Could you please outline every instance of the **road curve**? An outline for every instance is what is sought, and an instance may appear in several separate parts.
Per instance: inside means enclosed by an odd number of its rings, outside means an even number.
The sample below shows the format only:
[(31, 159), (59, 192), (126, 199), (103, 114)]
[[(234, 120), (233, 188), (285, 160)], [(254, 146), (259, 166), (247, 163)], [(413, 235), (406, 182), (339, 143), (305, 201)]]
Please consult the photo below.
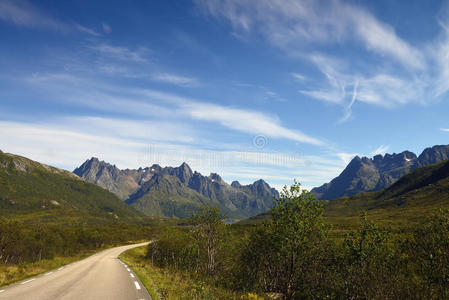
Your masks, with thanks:
[(151, 299), (150, 295), (138, 278), (118, 257), (122, 252), (135, 247), (142, 246), (149, 243), (141, 243), (132, 245), (122, 246), (105, 250), (80, 261), (46, 273), (0, 289), (0, 299), (29, 300), (65, 299), (74, 300), (104, 299), (105, 300), (130, 300)]

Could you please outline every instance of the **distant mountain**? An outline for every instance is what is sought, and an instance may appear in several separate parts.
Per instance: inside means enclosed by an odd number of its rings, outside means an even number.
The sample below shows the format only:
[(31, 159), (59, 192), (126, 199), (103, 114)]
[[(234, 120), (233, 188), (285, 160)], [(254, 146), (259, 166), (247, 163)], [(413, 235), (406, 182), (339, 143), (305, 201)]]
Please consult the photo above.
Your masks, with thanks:
[(150, 179), (154, 173), (154, 168), (160, 168), (158, 165), (151, 168), (132, 170), (127, 169), (125, 170), (120, 170), (114, 165), (109, 164), (99, 160), (98, 158), (91, 158), (73, 171), (73, 173), (89, 181), (105, 188), (117, 195), (120, 199), (125, 200), (139, 189), (142, 184)]
[(162, 167), (156, 164), (148, 168), (133, 170), (121, 170), (114, 166), (96, 158), (92, 158), (73, 171), (76, 175), (105, 188), (116, 194), (127, 203), (147, 215), (152, 216), (179, 217), (189, 217), (204, 205), (218, 206), (229, 218), (241, 218), (251, 216), (269, 210), (272, 205), (274, 198), (279, 196), (277, 190), (270, 187), (264, 180), (259, 180), (249, 185), (242, 185), (235, 181), (230, 185), (224, 181), (217, 173), (211, 173), (208, 177), (192, 171), (188, 164), (184, 163), (178, 167)]
[(115, 195), (107, 190), (82, 179), (70, 172), (39, 163), (23, 157), (6, 153), (0, 152), (0, 216), (18, 219), (28, 222), (82, 223), (115, 222), (119, 221), (134, 222), (142, 218), (142, 214), (125, 204)]
[[(389, 187), (380, 191), (361, 193), (351, 196), (346, 196), (328, 201), (323, 201), (324, 205), (324, 216), (333, 226), (334, 233), (338, 235), (346, 231), (355, 229), (358, 225), (361, 212), (366, 211), (370, 220), (372, 220), (379, 224), (385, 225), (394, 229), (404, 229), (413, 228), (418, 224), (443, 208), (449, 208), (449, 159), (441, 162), (427, 166), (420, 167), (402, 177)], [(251, 224), (263, 222), (271, 218), (271, 213), (269, 211), (239, 222), (242, 224)], [(433, 151), (426, 151), (427, 154)]]
[(446, 146), (442, 145), (427, 148), (417, 157), (414, 153), (407, 151), (397, 154), (376, 155), (372, 159), (365, 157), (361, 158), (357, 156), (352, 160), (339, 176), (333, 179), (332, 181), (310, 191), (315, 194), (319, 200), (331, 200), (340, 197), (353, 195), (364, 192), (378, 191), (390, 186), (407, 173), (418, 168), (440, 162), (449, 159), (449, 145)]
[(325, 215), (333, 224), (349, 224), (354, 222), (358, 217), (361, 211), (365, 209), (372, 218), (390, 226), (398, 228), (405, 228), (424, 220), (440, 209), (449, 207), (449, 161), (447, 160), (435, 164), (418, 168), (402, 177), (389, 187), (380, 191), (368, 193), (362, 193), (349, 197), (343, 197), (328, 201), (325, 207)]

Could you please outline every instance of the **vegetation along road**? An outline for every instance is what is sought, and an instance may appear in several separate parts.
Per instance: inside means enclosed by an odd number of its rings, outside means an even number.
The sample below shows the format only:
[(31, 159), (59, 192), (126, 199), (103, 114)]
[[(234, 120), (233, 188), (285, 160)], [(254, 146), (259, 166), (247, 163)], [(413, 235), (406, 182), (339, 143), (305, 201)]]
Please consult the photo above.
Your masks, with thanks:
[(117, 247), (106, 250), (91, 256), (83, 260), (55, 270), (0, 289), (0, 299), (27, 299), (31, 300), (36, 299), (81, 299), (85, 300), (92, 299), (118, 299), (122, 300), (131, 299), (151, 299), (150, 295), (134, 273), (122, 262), (117, 258), (121, 253), (132, 248), (149, 244), (147, 243), (137, 244)]

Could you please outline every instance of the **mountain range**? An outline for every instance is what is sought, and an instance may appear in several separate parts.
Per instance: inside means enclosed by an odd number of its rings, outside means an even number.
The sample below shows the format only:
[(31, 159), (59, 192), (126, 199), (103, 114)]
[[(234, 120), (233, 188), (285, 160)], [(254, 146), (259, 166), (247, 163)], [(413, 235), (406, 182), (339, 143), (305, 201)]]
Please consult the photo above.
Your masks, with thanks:
[(398, 154), (394, 153), (393, 154), (377, 155), (372, 158), (355, 156), (339, 176), (335, 178), (330, 182), (311, 190), (319, 200), (330, 200), (345, 196), (351, 196), (360, 193), (378, 191), (386, 188), (390, 186), (406, 174), (420, 167), (427, 166), (449, 159), (449, 145), (439, 145), (425, 149), (419, 156), (409, 151), (405, 151)]
[[(330, 200), (323, 200), (325, 218), (332, 224), (333, 235), (343, 237), (344, 233), (357, 228), (360, 223), (360, 215), (364, 210), (368, 215), (370, 220), (378, 224), (403, 232), (415, 227), (440, 210), (448, 207), (449, 203), (449, 160), (445, 160), (438, 163), (418, 168), (403, 176), (388, 188), (378, 191), (361, 193), (351, 196), (346, 196)], [(271, 211), (269, 211), (239, 222), (239, 224), (253, 224), (262, 222), (271, 218)]]
[(130, 170), (130, 169), (121, 170), (115, 166), (93, 157), (74, 170), (75, 174), (82, 178), (107, 189), (115, 194), (126, 203), (149, 216), (180, 217), (189, 217), (204, 205), (215, 206), (221, 209), (228, 218), (243, 218), (267, 211), (272, 207), (274, 198), (280, 197), (277, 190), (270, 187), (265, 181), (260, 180), (248, 185), (242, 185), (236, 181), (231, 184), (226, 183), (218, 174), (212, 173), (208, 176), (204, 176), (198, 172), (193, 172), (186, 162), (177, 167), (162, 167), (156, 164), (149, 167)]

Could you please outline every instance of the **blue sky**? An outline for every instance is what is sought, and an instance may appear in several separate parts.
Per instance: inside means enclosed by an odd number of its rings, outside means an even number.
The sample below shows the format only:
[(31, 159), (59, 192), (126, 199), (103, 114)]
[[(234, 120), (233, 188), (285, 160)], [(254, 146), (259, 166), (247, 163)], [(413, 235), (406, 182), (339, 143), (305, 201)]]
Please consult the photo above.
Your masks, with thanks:
[(372, 155), (410, 150), (418, 154), (425, 148), (437, 144), (448, 144), (449, 132), (449, 4), (441, 1), (347, 1), (258, 0), (127, 1), (48, 1), (0, 0), (0, 150), (17, 153), (48, 164), (71, 170), (93, 155), (123, 168), (134, 168), (153, 164), (178, 165), (185, 161), (202, 173), (218, 172), (228, 181), (238, 180), (245, 184), (261, 178), (276, 187), (291, 183), (294, 177), (308, 188), (320, 185), (338, 175), (354, 155)]

